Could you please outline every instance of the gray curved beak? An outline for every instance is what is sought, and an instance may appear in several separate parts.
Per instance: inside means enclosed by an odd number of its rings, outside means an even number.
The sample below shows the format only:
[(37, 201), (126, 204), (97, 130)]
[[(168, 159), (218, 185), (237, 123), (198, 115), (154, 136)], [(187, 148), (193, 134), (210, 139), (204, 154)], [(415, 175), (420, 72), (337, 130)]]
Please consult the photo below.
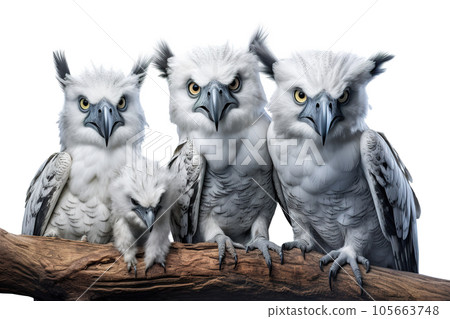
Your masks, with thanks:
[(151, 232), (153, 228), (154, 222), (155, 224), (156, 215), (153, 208), (145, 208), (141, 206), (138, 206), (133, 209), (134, 211), (141, 219), (145, 224), (149, 230), (149, 232)]
[(216, 130), (218, 132), (219, 123), (231, 109), (239, 106), (239, 102), (235, 99), (229, 90), (227, 85), (222, 84), (218, 81), (212, 81), (203, 88), (200, 96), (198, 100), (195, 104), (193, 108), (194, 112), (200, 112), (207, 116), (210, 120), (214, 122)]
[(124, 125), (124, 120), (115, 106), (111, 104), (104, 99), (97, 104), (92, 106), (87, 117), (84, 122), (84, 125), (91, 127), (97, 131), (105, 140), (106, 147), (108, 145), (109, 139), (116, 128), (120, 126)]
[(311, 126), (322, 138), (323, 145), (325, 144), (326, 138), (329, 132), (332, 128), (336, 122), (344, 119), (344, 117), (339, 106), (338, 105), (336, 100), (328, 97), (324, 92), (318, 96), (310, 100), (303, 110), (299, 115), (298, 120), (305, 122)]

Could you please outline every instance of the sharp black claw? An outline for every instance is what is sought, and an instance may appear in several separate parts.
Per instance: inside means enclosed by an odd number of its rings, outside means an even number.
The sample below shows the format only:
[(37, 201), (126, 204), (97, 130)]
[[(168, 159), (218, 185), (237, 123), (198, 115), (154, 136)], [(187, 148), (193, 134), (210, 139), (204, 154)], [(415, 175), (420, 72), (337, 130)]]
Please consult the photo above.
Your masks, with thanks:
[(268, 259), (267, 264), (269, 271), (269, 276), (271, 276), (272, 272), (272, 263), (270, 259), (269, 261)]
[(282, 249), (280, 253), (281, 265), (285, 264), (284, 263), (284, 254)]
[(134, 269), (134, 273), (136, 279), (137, 277), (137, 269), (136, 265), (133, 265)]
[(219, 256), (219, 270), (223, 269), (222, 268), (223, 256)]
[(246, 246), (246, 253), (250, 252), (249, 251), (249, 246)]
[(319, 262), (319, 267), (322, 272), (324, 272), (323, 266), (323, 262), (321, 259)]
[(361, 278), (357, 278), (357, 282), (359, 286), (361, 291), (360, 292), (361, 297), (363, 294), (363, 285), (362, 280)]
[(329, 287), (331, 291), (333, 290), (332, 287), (332, 271), (330, 271), (329, 274)]
[(365, 265), (366, 271), (367, 274), (370, 270), (370, 265), (369, 261), (366, 261)]
[(234, 258), (236, 259), (235, 260), (234, 269), (238, 268), (237, 267), (238, 262), (238, 258), (236, 254)]
[(164, 262), (160, 263), (160, 264), (163, 269), (164, 269), (164, 273), (166, 273), (166, 266)]
[(302, 250), (302, 254), (305, 261), (306, 260), (305, 256), (306, 258), (306, 247), (303, 246), (301, 249)]

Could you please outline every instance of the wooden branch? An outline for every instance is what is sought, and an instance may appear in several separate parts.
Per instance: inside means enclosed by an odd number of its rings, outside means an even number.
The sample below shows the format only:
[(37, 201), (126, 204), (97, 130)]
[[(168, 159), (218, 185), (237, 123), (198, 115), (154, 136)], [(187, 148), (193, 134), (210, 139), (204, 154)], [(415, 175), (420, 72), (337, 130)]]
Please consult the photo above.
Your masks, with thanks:
[(450, 300), (450, 281), (409, 273), (374, 267), (367, 274), (363, 271), (364, 288), (368, 292), (362, 296), (349, 266), (344, 266), (345, 272), (341, 270), (337, 279), (333, 284), (333, 291), (329, 290), (327, 266), (325, 272), (321, 272), (318, 266), (320, 254), (314, 252), (307, 254), (305, 261), (297, 249), (285, 253), (285, 264), (281, 266), (278, 254), (272, 253), (273, 265), (272, 277), (268, 276), (268, 269), (260, 252), (255, 251), (247, 253), (238, 249), (239, 263), (234, 270), (234, 260), (227, 254), (223, 269), (218, 269), (218, 253), (216, 244), (201, 243), (193, 245), (189, 244), (173, 243), (166, 261), (167, 269), (166, 273), (158, 264), (151, 268), (145, 277), (142, 253), (139, 254), (138, 275), (135, 279), (133, 272), (128, 273), (123, 259), (111, 244), (103, 245), (52, 238), (14, 235), (0, 229), (0, 292), (24, 295), (40, 300), (242, 300), (372, 300)]

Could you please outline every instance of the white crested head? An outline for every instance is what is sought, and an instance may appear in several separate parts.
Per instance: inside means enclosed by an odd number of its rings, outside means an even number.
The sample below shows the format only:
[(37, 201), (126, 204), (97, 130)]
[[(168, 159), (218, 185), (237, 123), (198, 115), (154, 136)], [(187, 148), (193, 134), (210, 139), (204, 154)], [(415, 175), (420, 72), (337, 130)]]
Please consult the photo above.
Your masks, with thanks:
[[(157, 51), (154, 61), (155, 66), (162, 72), (161, 76), (166, 77), (169, 84), (170, 96), (170, 117), (172, 122), (177, 125), (180, 134), (188, 134), (193, 131), (198, 131), (206, 137), (217, 132), (226, 133), (239, 131), (251, 124), (262, 113), (267, 102), (259, 76), (258, 63), (256, 56), (248, 49), (235, 49), (227, 44), (215, 47), (198, 48), (184, 56), (174, 56), (166, 44), (162, 42)], [(214, 97), (213, 90), (217, 90), (218, 102), (214, 105), (210, 102)]]
[(320, 139), (319, 129), (313, 127), (320, 125), (318, 117), (314, 119), (314, 113), (324, 105), (332, 110), (328, 116), (330, 126), (326, 130), (327, 139), (337, 138), (365, 130), (367, 126), (365, 120), (369, 107), (366, 86), (374, 77), (384, 71), (380, 65), (394, 57), (390, 55), (380, 53), (368, 59), (360, 57), (350, 53), (325, 51), (307, 51), (294, 54), (292, 58), (279, 60), (263, 58), (271, 54), (263, 43), (259, 43), (257, 54), (266, 66), (266, 70), (275, 80), (277, 84), (277, 89), (271, 100), (269, 109), (272, 113), (274, 125), (277, 134), (292, 137), (302, 136), (307, 138)]
[[(62, 150), (81, 145), (92, 145), (107, 149), (125, 145), (126, 141), (143, 130), (146, 124), (144, 112), (140, 104), (139, 94), (150, 60), (146, 59), (140, 59), (133, 68), (130, 74), (126, 75), (121, 72), (94, 67), (78, 76), (71, 75), (65, 57), (63, 53), (54, 52), (54, 57), (60, 83), (65, 95), (65, 102), (59, 118), (60, 140)], [(110, 113), (108, 121), (102, 112)]]
[(158, 208), (162, 206), (166, 209), (172, 199), (173, 186), (171, 185), (174, 175), (167, 168), (163, 167), (158, 168), (158, 164), (154, 162), (148, 161), (144, 158), (140, 158), (131, 165), (125, 166), (118, 171), (117, 175), (113, 180), (109, 188), (109, 192), (111, 197), (112, 207), (113, 214), (117, 217), (123, 216), (134, 210), (138, 206), (145, 208)]

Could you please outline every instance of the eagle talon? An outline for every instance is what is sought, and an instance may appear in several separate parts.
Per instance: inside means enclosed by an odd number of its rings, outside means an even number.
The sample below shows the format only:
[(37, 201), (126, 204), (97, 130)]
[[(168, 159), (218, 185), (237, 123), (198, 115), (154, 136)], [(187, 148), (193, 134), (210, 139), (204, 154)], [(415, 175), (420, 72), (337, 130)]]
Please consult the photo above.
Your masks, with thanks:
[(294, 240), (296, 241), (287, 242), (283, 244), (281, 249), (284, 250), (291, 250), (294, 248), (298, 248), (301, 250), (302, 254), (304, 260), (306, 260), (306, 253), (311, 251), (313, 246), (304, 240)]
[(370, 266), (369, 261), (364, 257), (356, 254), (356, 253), (351, 247), (345, 247), (338, 250), (331, 251), (322, 257), (319, 262), (319, 267), (323, 272), (323, 265), (325, 265), (332, 261), (333, 262), (330, 268), (329, 275), (329, 281), (330, 289), (332, 290), (331, 278), (337, 278), (337, 274), (340, 268), (341, 268), (348, 263), (351, 267), (354, 275), (359, 286), (361, 290), (361, 295), (363, 292), (363, 283), (361, 273), (357, 263), (363, 264), (366, 268), (366, 273)]
[(223, 269), (222, 268), (223, 258), (223, 256), (219, 256), (219, 270)]
[(363, 289), (363, 285), (362, 278), (357, 278), (357, 282), (360, 288), (360, 295), (362, 296), (364, 291)]
[(247, 246), (247, 251), (250, 251), (256, 249), (260, 250), (262, 253), (269, 270), (269, 276), (271, 276), (272, 270), (272, 262), (271, 257), (269, 251), (269, 249), (274, 251), (278, 253), (280, 256), (280, 260), (283, 261), (283, 256), (281, 247), (266, 239), (261, 237), (256, 239)]
[(243, 245), (232, 241), (229, 237), (223, 234), (218, 234), (211, 240), (208, 242), (214, 242), (218, 244), (219, 258), (219, 270), (223, 269), (222, 268), (222, 265), (225, 258), (225, 254), (227, 250), (233, 257), (234, 255), (235, 263), (234, 269), (235, 268), (237, 267), (237, 259), (238, 259), (235, 247), (244, 249)]
[(267, 264), (269, 271), (269, 276), (273, 275), (272, 274), (272, 263), (270, 259), (269, 261), (268, 259)]
[(130, 273), (133, 266), (134, 272), (134, 277), (137, 278), (137, 271), (136, 262), (137, 261), (133, 260), (129, 262), (127, 262), (127, 272)]
[(332, 292), (333, 290), (332, 283), (332, 279), (334, 279), (336, 275), (336, 273), (332, 270), (330, 270), (329, 275), (329, 287)]

